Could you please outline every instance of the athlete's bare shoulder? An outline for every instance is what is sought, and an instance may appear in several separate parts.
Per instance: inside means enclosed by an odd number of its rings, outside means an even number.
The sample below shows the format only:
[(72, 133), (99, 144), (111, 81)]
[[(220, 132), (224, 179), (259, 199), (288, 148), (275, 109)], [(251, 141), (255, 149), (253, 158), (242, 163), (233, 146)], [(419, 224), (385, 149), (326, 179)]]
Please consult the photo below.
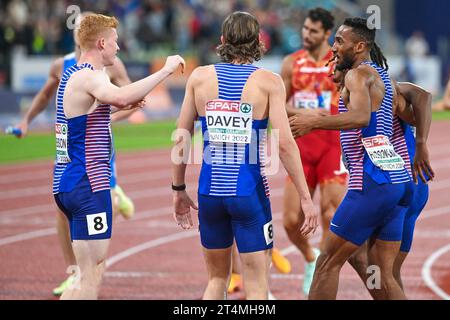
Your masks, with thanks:
[(298, 53), (293, 52), (295, 53), (292, 53), (288, 55), (287, 55), (283, 58), (282, 65), (292, 65), (296, 58), (297, 58), (298, 54)]
[(111, 82), (108, 76), (104, 71), (100, 70), (92, 70), (89, 68), (84, 68), (72, 74), (72, 75), (68, 84), (72, 89), (77, 91), (79, 90), (83, 92), (93, 92), (96, 88), (101, 87)]
[(198, 81), (202, 81), (207, 80), (212, 78), (209, 77), (215, 76), (216, 72), (215, 71), (214, 65), (207, 65), (203, 66), (199, 66), (194, 69), (190, 77)]
[(344, 82), (346, 88), (351, 90), (351, 88), (355, 85), (360, 85), (365, 84), (366, 86), (370, 86), (373, 82), (375, 80), (375, 76), (374, 72), (376, 72), (372, 67), (365, 65), (359, 65), (358, 67), (351, 69), (346, 73)]
[(298, 52), (294, 52), (284, 57), (282, 63), (281, 70), (282, 75), (285, 74), (289, 73), (289, 75), (292, 71), (292, 68), (295, 60), (296, 60), (298, 56)]
[(276, 90), (284, 89), (284, 86), (283, 81), (280, 75), (274, 72), (261, 68), (256, 71), (255, 71), (253, 75), (254, 79), (257, 84), (263, 91), (268, 92), (272, 92)]

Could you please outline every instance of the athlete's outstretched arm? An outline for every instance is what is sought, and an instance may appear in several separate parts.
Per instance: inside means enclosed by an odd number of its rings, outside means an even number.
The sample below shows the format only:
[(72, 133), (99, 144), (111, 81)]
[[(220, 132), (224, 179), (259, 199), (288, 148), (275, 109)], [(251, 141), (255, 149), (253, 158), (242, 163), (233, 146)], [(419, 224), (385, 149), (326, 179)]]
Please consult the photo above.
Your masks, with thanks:
[(26, 136), (28, 130), (28, 126), (35, 117), (45, 110), (56, 91), (60, 80), (58, 76), (62, 71), (63, 62), (63, 58), (58, 58), (52, 63), (48, 78), (44, 85), (41, 89), (36, 95), (33, 99), (30, 108), (29, 108), (19, 124), (16, 127), (22, 130), (22, 134), (20, 137)]
[[(186, 87), (185, 94), (177, 124), (177, 128), (173, 136), (174, 144), (171, 155), (173, 177), (172, 175), (172, 184), (176, 186), (185, 185), (185, 173), (190, 151), (191, 139), (197, 114), (194, 97), (194, 87), (198, 70), (197, 68), (189, 78)], [(173, 191), (174, 217), (177, 223), (184, 229), (188, 229), (193, 226), (190, 210), (191, 208), (198, 210), (197, 205), (194, 203), (185, 190), (181, 191)]]
[[(114, 64), (111, 66), (106, 68), (106, 71), (113, 84), (119, 87), (123, 87), (132, 83), (129, 77), (124, 64), (120, 59), (121, 58), (116, 57)], [(137, 110), (139, 109), (139, 106), (145, 106), (145, 101), (143, 101), (138, 103), (138, 105), (131, 107), (127, 109), (119, 109), (111, 114), (111, 121), (114, 122), (120, 121), (126, 119)]]
[(111, 83), (106, 75), (103, 71), (94, 71), (90, 77), (88, 77), (84, 84), (86, 91), (99, 101), (106, 104), (110, 104), (122, 109), (141, 101), (154, 87), (164, 80), (176, 70), (181, 64), (183, 72), (185, 64), (184, 59), (177, 55), (178, 56), (170, 56), (167, 58), (165, 66), (160, 70), (149, 76), (136, 82), (130, 84), (119, 88)]
[(431, 180), (434, 176), (434, 172), (431, 166), (429, 156), (427, 145), (427, 141), (431, 124), (432, 96), (429, 92), (419, 86), (411, 83), (402, 82), (398, 84), (398, 89), (400, 93), (404, 98), (406, 100), (407, 104), (412, 106), (414, 114), (416, 129), (416, 151), (414, 159), (414, 165), (413, 172), (414, 180), (417, 181), (417, 176), (421, 177), (422, 181), (427, 182), (424, 176), (424, 172)]
[(271, 124), (273, 133), (278, 133), (279, 139), (279, 155), (284, 167), (292, 180), (300, 196), (301, 204), (305, 217), (305, 221), (300, 231), (305, 235), (315, 231), (318, 225), (317, 219), (318, 214), (313, 205), (304, 174), (299, 150), (297, 146), (290, 130), (286, 110), (283, 108), (286, 95), (283, 82), (279, 76), (272, 73), (267, 72), (265, 79), (264, 85), (269, 95), (269, 120)]
[(345, 77), (345, 86), (349, 94), (349, 103), (347, 106), (348, 112), (343, 113), (336, 115), (325, 116), (309, 115), (297, 115), (290, 118), (289, 120), (294, 136), (300, 136), (308, 133), (314, 129), (339, 130), (353, 129), (365, 127), (369, 124), (371, 113), (371, 100), (369, 91), (370, 81), (372, 81), (372, 75), (366, 70), (358, 68), (348, 71)]

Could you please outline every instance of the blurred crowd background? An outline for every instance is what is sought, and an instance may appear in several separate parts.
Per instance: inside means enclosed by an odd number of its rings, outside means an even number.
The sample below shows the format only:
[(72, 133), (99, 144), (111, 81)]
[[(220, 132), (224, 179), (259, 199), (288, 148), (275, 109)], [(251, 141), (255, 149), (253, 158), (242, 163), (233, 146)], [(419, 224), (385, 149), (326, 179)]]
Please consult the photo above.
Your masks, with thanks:
[[(268, 51), (261, 64), (278, 72), (283, 56), (301, 48), (301, 27), (308, 10), (317, 6), (323, 7), (333, 12), (337, 26), (348, 16), (369, 16), (366, 12), (367, 7), (374, 4), (381, 8), (381, 28), (377, 33), (377, 40), (388, 59), (394, 77), (400, 80), (409, 80), (426, 86), (437, 98), (441, 95), (450, 73), (450, 2), (446, 0), (243, 0), (84, 0), (77, 1), (56, 0), (0, 0), (0, 113), (19, 114), (26, 108), (30, 98), (42, 85), (47, 77), (49, 65), (54, 58), (73, 51), (74, 46), (72, 31), (66, 27), (68, 5), (78, 5), (82, 11), (90, 11), (116, 16), (120, 21), (119, 36), (120, 56), (125, 63), (132, 79), (144, 76), (163, 58), (169, 54), (178, 53), (186, 57), (193, 66), (217, 62), (215, 48), (219, 43), (221, 23), (228, 14), (235, 10), (249, 11), (257, 17), (262, 27), (262, 35)], [(181, 90), (183, 81), (178, 81), (172, 86)], [(175, 105), (179, 99), (175, 97)]]

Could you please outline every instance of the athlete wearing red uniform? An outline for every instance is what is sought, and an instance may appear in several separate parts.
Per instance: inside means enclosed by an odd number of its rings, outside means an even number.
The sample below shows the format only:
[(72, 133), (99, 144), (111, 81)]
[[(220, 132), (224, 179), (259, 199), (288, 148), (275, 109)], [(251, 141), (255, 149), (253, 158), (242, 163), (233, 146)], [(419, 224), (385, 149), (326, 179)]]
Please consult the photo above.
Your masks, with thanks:
[[(302, 49), (292, 54), (293, 58), (292, 72), (290, 94), (291, 102), (294, 108), (307, 109), (317, 109), (328, 112), (332, 114), (337, 114), (339, 95), (333, 82), (329, 76), (330, 72), (334, 66), (334, 61), (327, 66), (327, 62), (332, 58), (332, 53), (330, 49), (320, 61), (314, 61), (307, 50)], [(310, 188), (315, 189), (317, 185), (332, 182), (345, 183), (346, 174), (335, 174), (340, 171), (340, 162), (341, 152), (339, 142), (339, 132), (327, 130), (315, 130), (309, 134), (301, 137), (296, 138), (297, 144), (302, 153), (304, 169), (308, 184)]]

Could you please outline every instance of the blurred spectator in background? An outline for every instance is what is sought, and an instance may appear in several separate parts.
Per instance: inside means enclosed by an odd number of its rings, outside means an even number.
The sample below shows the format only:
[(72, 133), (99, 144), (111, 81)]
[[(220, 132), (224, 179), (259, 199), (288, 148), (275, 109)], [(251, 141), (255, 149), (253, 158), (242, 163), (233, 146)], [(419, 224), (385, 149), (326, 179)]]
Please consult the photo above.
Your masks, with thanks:
[[(69, 5), (78, 5), (81, 11), (89, 11), (115, 16), (119, 19), (120, 49), (119, 55), (126, 64), (151, 64), (160, 57), (175, 51), (193, 59), (197, 64), (208, 64), (217, 62), (218, 58), (215, 53), (215, 47), (221, 42), (217, 36), (220, 32), (220, 22), (231, 12), (236, 10), (247, 11), (255, 15), (260, 22), (262, 38), (267, 48), (266, 57), (275, 56), (283, 56), (291, 53), (301, 46), (301, 33), (298, 27), (300, 21), (305, 21), (305, 15), (309, 9), (318, 5), (332, 12), (338, 26), (347, 16), (364, 15), (366, 10), (357, 4), (360, 0), (201, 0), (0, 0), (0, 87), (11, 84), (10, 67), (15, 47), (20, 46), (27, 55), (51, 56), (67, 54), (73, 50), (72, 31), (67, 28), (66, 21), (70, 13), (65, 12)], [(426, 55), (430, 50), (422, 32), (416, 31), (406, 42), (407, 59)], [(403, 80), (417, 80), (409, 62), (403, 73)], [(331, 36), (330, 43), (334, 40)]]
[(406, 41), (405, 46), (406, 54), (407, 54), (409, 58), (418, 57), (423, 57), (427, 55), (429, 50), (429, 46), (422, 32), (420, 31), (415, 31)]
[[(157, 51), (160, 56), (161, 50), (167, 51), (177, 49), (181, 51), (200, 55), (200, 63), (209, 63), (211, 59), (216, 59), (214, 49), (219, 42), (216, 35), (220, 30), (220, 21), (233, 10), (245, 10), (253, 12), (260, 22), (262, 29), (262, 36), (269, 49), (268, 53), (285, 54), (292, 52), (298, 47), (300, 41), (296, 27), (298, 21), (303, 18), (305, 10), (312, 2), (304, 0), (293, 1), (255, 0), (218, 1), (196, 0), (82, 0), (75, 1), (63, 0), (1, 0), (0, 5), (0, 44), (7, 44), (1, 46), (0, 54), (5, 53), (7, 46), (24, 45), (28, 54), (39, 55), (58, 55), (70, 52), (73, 47), (70, 34), (65, 22), (68, 17), (66, 10), (69, 5), (78, 5), (82, 11), (90, 11), (117, 16), (121, 23), (119, 31), (122, 33), (121, 54), (131, 60), (144, 60), (152, 57), (152, 51)], [(333, 0), (328, 0), (325, 4), (339, 16), (345, 16)]]

